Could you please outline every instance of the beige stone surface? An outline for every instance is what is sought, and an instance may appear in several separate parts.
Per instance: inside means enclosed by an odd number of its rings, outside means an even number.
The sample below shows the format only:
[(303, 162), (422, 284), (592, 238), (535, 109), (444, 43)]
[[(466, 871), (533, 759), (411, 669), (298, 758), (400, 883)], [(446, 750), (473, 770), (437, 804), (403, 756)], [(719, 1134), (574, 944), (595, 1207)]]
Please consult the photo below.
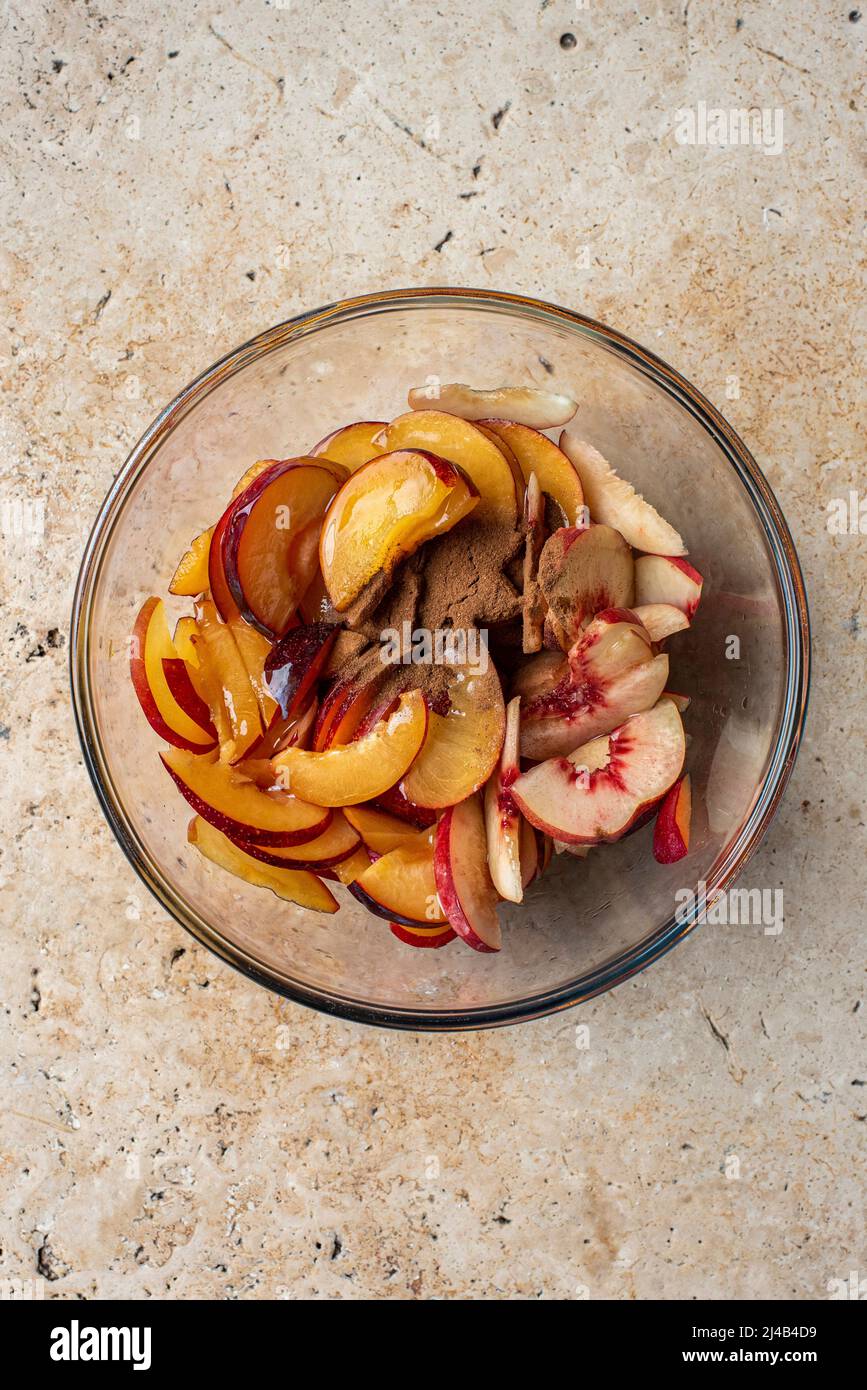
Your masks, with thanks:
[[(3, 927), (0, 1124), (0, 1277), (48, 1297), (647, 1298), (828, 1297), (829, 1281), (867, 1270), (862, 1185), (867, 1096), (864, 1051), (863, 535), (829, 535), (827, 504), (865, 483), (856, 427), (861, 166), (857, 158), (867, 26), (846, 3), (596, 3), (373, 4), (370, 0), (77, 4), (12, 1), (3, 7), (0, 498), (3, 504), (0, 902)], [(69, 595), (86, 535), (106, 489), (141, 430), (181, 385), (231, 347), (279, 319), (348, 294), (404, 284), (478, 285), (527, 291), (585, 311), (645, 342), (697, 383), (743, 433), (783, 504), (805, 564), (815, 627), (816, 673), (807, 739), (779, 816), (744, 882), (785, 889), (786, 923), (779, 937), (702, 930), (644, 975), (576, 1012), (493, 1034), (433, 1037), (383, 1033), (323, 1018), (269, 996), (199, 949), (144, 891), (103, 823), (75, 741), (66, 687)], [(700, 103), (784, 111), (784, 151), (680, 145), (674, 111)], [(44, 536), (21, 542), (13, 503), (44, 505)]]

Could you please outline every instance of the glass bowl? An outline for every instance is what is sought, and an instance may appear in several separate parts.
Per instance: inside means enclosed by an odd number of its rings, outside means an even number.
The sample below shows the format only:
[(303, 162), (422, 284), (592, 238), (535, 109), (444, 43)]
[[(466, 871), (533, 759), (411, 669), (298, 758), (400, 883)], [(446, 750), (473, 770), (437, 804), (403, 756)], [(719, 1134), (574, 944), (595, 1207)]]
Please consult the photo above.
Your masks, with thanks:
[[(523, 296), (479, 290), (425, 289), (364, 296), (319, 309), (274, 327), (220, 360), (177, 396), (138, 441), (104, 502), (86, 548), (74, 598), (71, 649), (73, 701), (86, 763), (107, 819), (135, 870), (167, 910), (201, 943), (263, 986), (327, 1013), (382, 1026), (444, 1030), (502, 1025), (545, 1015), (609, 990), (662, 955), (695, 928), (703, 881), (709, 901), (743, 869), (776, 811), (802, 735), (808, 685), (809, 631), (805, 589), (790, 533), (767, 483), (742, 441), (708, 401), (664, 362), (620, 334), (574, 312)], [(177, 560), (193, 535), (214, 521), (239, 476), (254, 459), (300, 454), (339, 424), (356, 419), (388, 419), (405, 409), (406, 390), (430, 377), (486, 385), (533, 383), (565, 391), (578, 400), (581, 431), (682, 533), (706, 586), (695, 625), (670, 640), (673, 687), (693, 697), (685, 719), (695, 809), (691, 853), (677, 865), (660, 866), (651, 855), (649, 826), (580, 860), (560, 855), (519, 907), (502, 908), (504, 947), (498, 955), (478, 955), (458, 942), (436, 951), (407, 948), (336, 884), (342, 907), (334, 917), (308, 913), (232, 877), (204, 859), (185, 840), (190, 811), (158, 762), (159, 742), (138, 709), (128, 673), (128, 633), (145, 595), (164, 595)], [(168, 597), (169, 619), (190, 606)], [(697, 897), (684, 911), (684, 889)]]

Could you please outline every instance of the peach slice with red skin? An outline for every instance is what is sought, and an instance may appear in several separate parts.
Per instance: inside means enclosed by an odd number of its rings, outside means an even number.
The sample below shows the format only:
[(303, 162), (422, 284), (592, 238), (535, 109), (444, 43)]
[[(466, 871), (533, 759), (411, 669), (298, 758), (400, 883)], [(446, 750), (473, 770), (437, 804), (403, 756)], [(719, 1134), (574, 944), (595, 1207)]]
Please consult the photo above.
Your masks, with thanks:
[(596, 614), (612, 608), (630, 608), (634, 598), (634, 564), (632, 551), (618, 531), (605, 525), (593, 524), (586, 527), (561, 528), (554, 532), (545, 543), (540, 556), (538, 574), (539, 584), (549, 610), (556, 622), (556, 630), (562, 646), (567, 650), (579, 637), (584, 627)]
[(489, 389), (473, 388), (460, 382), (409, 389), (408, 402), (412, 410), (427, 410), (434, 400), (440, 410), (477, 423), (493, 415), (540, 430), (565, 425), (577, 412), (577, 402), (567, 395), (540, 388), (514, 386)]
[(683, 555), (687, 551), (679, 534), (628, 481), (622, 478), (595, 448), (578, 437), (574, 430), (566, 428), (560, 436), (560, 447), (573, 464), (580, 478), (585, 500), (594, 521), (606, 524), (619, 531), (629, 544), (644, 552), (665, 555)]
[[(336, 637), (336, 629), (323, 624), (311, 624), (294, 627), (271, 648), (263, 668), (263, 682), (274, 706), (274, 714), (261, 740), (252, 750), (257, 758), (268, 758), (276, 753), (313, 699), (316, 686)], [(294, 739), (293, 747), (300, 741)]]
[(522, 891), (526, 889), (542, 873), (542, 859), (540, 851), (541, 836), (519, 812), (519, 849)]
[(418, 756), (401, 784), (401, 789), (410, 802), (429, 809), (441, 809), (461, 801), (485, 784), (497, 764), (502, 747), (505, 728), (505, 708), (499, 678), (492, 661), (484, 672), (469, 665), (455, 668), (448, 687), (449, 708), (445, 715), (431, 709), (427, 738)]
[(357, 833), (338, 811), (325, 831), (314, 839), (295, 846), (280, 848), (267, 848), (240, 840), (235, 842), (250, 856), (273, 867), (297, 868), (318, 871), (324, 868), (330, 868), (347, 859), (359, 848), (360, 839)]
[(682, 611), (688, 620), (692, 619), (699, 605), (703, 584), (702, 577), (695, 568), (679, 555), (642, 555), (635, 562), (636, 601), (642, 605), (654, 605), (669, 604)]
[(484, 815), (478, 793), (448, 808), (438, 822), (434, 850), (434, 867), (438, 897), (452, 928), (469, 946), (480, 952), (497, 952), (501, 947), (501, 932), (497, 914), (497, 892), (488, 868)]
[(318, 563), (330, 598), (337, 611), (344, 611), (378, 573), (389, 576), (399, 561), (414, 552), (423, 542), (447, 531), (477, 507), (479, 499), (471, 484), (455, 466), (431, 452), (410, 449), (382, 454), (353, 472), (334, 497), (322, 524)]
[(346, 887), (350, 887), (357, 877), (371, 865), (371, 857), (364, 845), (359, 845), (357, 849), (347, 858), (338, 862), (325, 872), (333, 876)]
[(447, 923), (432, 927), (411, 926), (398, 922), (390, 922), (390, 929), (393, 935), (405, 944), (418, 948), (438, 949), (448, 944), (456, 939), (457, 935), (453, 929)]
[(418, 840), (418, 830), (401, 819), (371, 807), (358, 805), (344, 807), (345, 818), (356, 832), (369, 850), (376, 854), (384, 855), (395, 849), (408, 847)]
[(353, 895), (375, 915), (412, 927), (427, 927), (445, 923), (446, 919), (439, 902), (434, 871), (434, 829), (417, 834), (414, 842), (394, 849), (378, 858), (349, 886)]
[(535, 473), (541, 491), (551, 497), (561, 508), (570, 526), (581, 525), (586, 519), (585, 495), (578, 472), (565, 452), (539, 430), (514, 420), (502, 418), (486, 418), (480, 423), (511, 449), (526, 483)]
[(382, 432), (377, 440), (386, 451), (421, 450), (430, 452), (457, 465), (471, 482), (480, 499), (475, 516), (480, 522), (498, 522), (513, 526), (517, 523), (519, 503), (516, 481), (507, 458), (494, 442), (471, 423), (442, 411), (425, 410), (410, 412), (395, 419)]
[(189, 824), (187, 838), (204, 856), (220, 867), (256, 887), (265, 887), (282, 898), (314, 911), (335, 913), (340, 906), (327, 887), (313, 873), (286, 866), (271, 865), (260, 862), (202, 818), (196, 817)]
[(219, 522), (212, 546), (219, 540), (219, 560), (230, 596), (244, 618), (268, 637), (280, 638), (292, 624), (297, 607), (315, 576), (320, 525), (346, 470), (325, 459), (298, 458), (277, 463), (262, 472), (230, 506), (227, 522)]
[(488, 864), (493, 882), (501, 897), (509, 901), (520, 902), (523, 897), (523, 880), (521, 842), (522, 819), (511, 796), (510, 788), (520, 774), (518, 758), (520, 713), (520, 697), (514, 697), (506, 708), (505, 734), (499, 765), (491, 775), (485, 787), (484, 801)]
[(688, 773), (672, 786), (660, 804), (655, 823), (653, 837), (653, 854), (658, 863), (665, 864), (677, 862), (689, 852), (691, 817), (691, 780)]
[(204, 712), (199, 694), (193, 685), (186, 667), (178, 656), (170, 635), (162, 600), (153, 596), (145, 601), (136, 618), (130, 640), (130, 674), (134, 690), (148, 722), (159, 736), (175, 747), (199, 754), (210, 752), (217, 744), (217, 730)]
[(653, 706), (661, 694), (668, 677), (668, 656), (653, 656), (649, 636), (630, 610), (614, 609), (598, 614), (569, 652), (568, 670), (551, 689), (524, 700), (522, 707), (521, 752), (527, 758), (542, 759), (566, 754), (589, 739), (609, 732), (629, 717)]
[(401, 779), (416, 756), (424, 740), (428, 721), (426, 700), (420, 691), (413, 691), (401, 697), (396, 710), (377, 724), (370, 732), (348, 745), (317, 751), (288, 748), (273, 759), (282, 784), (304, 800), (334, 807), (356, 804), (376, 798)]
[(633, 716), (618, 728), (579, 747), (566, 757), (555, 757), (540, 763), (523, 773), (513, 785), (512, 794), (523, 815), (540, 830), (567, 844), (592, 844), (620, 839), (632, 825), (668, 791), (680, 774), (685, 756), (685, 739), (679, 712), (670, 700), (661, 700), (652, 709)]
[(310, 841), (324, 832), (331, 822), (333, 812), (329, 808), (309, 804), (282, 791), (264, 791), (248, 778), (226, 764), (176, 749), (160, 755), (163, 764), (182, 794), (198, 815), (233, 840), (270, 847), (286, 847)]
[(337, 429), (320, 441), (310, 452), (313, 457), (326, 457), (353, 472), (383, 452), (381, 448), (373, 443), (374, 437), (380, 434), (386, 427), (386, 422), (378, 421), (361, 421)]
[(632, 610), (643, 625), (654, 643), (659, 643), (678, 632), (689, 628), (690, 623), (685, 613), (670, 603), (650, 603), (641, 605), (635, 605)]
[(546, 537), (545, 532), (544, 501), (536, 474), (532, 472), (526, 486), (524, 504), (525, 544), (522, 568), (523, 585), (522, 604), (522, 646), (525, 654), (538, 652), (542, 646), (546, 605), (539, 583), (539, 561)]

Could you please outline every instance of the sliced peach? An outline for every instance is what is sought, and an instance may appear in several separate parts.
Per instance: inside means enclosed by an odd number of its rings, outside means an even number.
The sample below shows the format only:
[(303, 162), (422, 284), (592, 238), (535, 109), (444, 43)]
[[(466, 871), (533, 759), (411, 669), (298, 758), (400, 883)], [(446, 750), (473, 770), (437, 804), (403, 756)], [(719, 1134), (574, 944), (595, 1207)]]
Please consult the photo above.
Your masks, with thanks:
[(343, 466), (352, 472), (382, 453), (381, 447), (373, 443), (374, 438), (386, 427), (385, 422), (362, 421), (337, 429), (318, 443), (310, 452), (313, 457), (325, 457)]
[(512, 449), (526, 483), (535, 472), (541, 490), (553, 498), (562, 509), (570, 526), (580, 524), (585, 515), (585, 495), (578, 472), (564, 451), (538, 430), (510, 419), (488, 418), (483, 420), (483, 425)]
[(204, 645), (207, 660), (213, 671), (224, 699), (231, 729), (231, 742), (221, 749), (221, 758), (236, 763), (246, 756), (260, 740), (263, 732), (259, 704), (231, 628), (220, 620), (215, 604), (206, 598), (197, 605), (197, 621)]
[(499, 764), (486, 783), (484, 801), (488, 864), (494, 884), (502, 898), (515, 902), (522, 902), (524, 857), (522, 853), (521, 832), (524, 822), (511, 796), (510, 787), (520, 774), (518, 759), (520, 713), (520, 697), (514, 697), (506, 708), (505, 735)]
[(653, 834), (653, 853), (656, 861), (663, 864), (677, 862), (689, 852), (691, 820), (691, 780), (688, 774), (673, 785), (660, 803)]
[(686, 549), (680, 535), (628, 481), (620, 477), (615, 470), (595, 448), (578, 437), (574, 429), (565, 429), (560, 438), (560, 446), (574, 465), (580, 477), (585, 498), (593, 520), (611, 526), (620, 532), (628, 543), (640, 551), (671, 556), (686, 554)]
[(404, 820), (367, 806), (346, 806), (343, 814), (369, 850), (377, 854), (384, 855), (395, 849), (404, 848), (415, 843), (418, 837), (418, 831)]
[(505, 730), (505, 707), (498, 675), (491, 662), (484, 674), (469, 666), (455, 668), (448, 690), (450, 706), (446, 715), (431, 711), (428, 734), (423, 747), (402, 783), (402, 790), (407, 798), (418, 806), (435, 809), (451, 806), (469, 796), (488, 780), (499, 759)]
[(275, 717), (278, 707), (267, 686), (265, 674), (266, 665), (271, 655), (273, 644), (268, 638), (238, 615), (230, 618), (227, 624), (234, 638), (258, 702), (263, 727), (267, 728)]
[(267, 459), (257, 461), (249, 467), (239, 479), (233, 489), (231, 501), (237, 499), (265, 470), (270, 468), (280, 461), (275, 459)]
[(619, 839), (669, 790), (681, 772), (686, 750), (680, 715), (671, 700), (660, 700), (656, 706), (627, 720), (620, 727), (575, 749), (568, 757), (554, 757), (527, 770), (513, 783), (512, 794), (522, 812), (535, 827), (568, 844), (592, 844)]
[(435, 877), (439, 900), (454, 931), (472, 948), (481, 952), (497, 952), (501, 946), (501, 933), (497, 913), (497, 892), (488, 870), (484, 819), (479, 797), (473, 795), (457, 805), (448, 808), (438, 822), (434, 852)]
[(522, 569), (523, 573), (522, 618), (522, 647), (526, 654), (538, 652), (542, 646), (546, 605), (539, 583), (539, 560), (545, 541), (544, 501), (536, 474), (532, 472), (526, 486), (524, 500), (525, 544)]
[[(167, 742), (178, 748), (200, 754), (214, 750), (218, 732), (209, 719), (205, 727), (202, 719), (188, 712), (193, 706), (201, 713), (198, 695), (184, 666), (182, 680), (180, 671), (170, 666), (175, 692), (167, 677), (166, 664), (180, 661), (170, 636), (163, 601), (153, 596), (145, 602), (137, 616), (130, 639), (130, 672), (133, 686), (142, 709), (152, 728)], [(185, 698), (182, 704), (178, 698), (182, 684)]]
[(335, 878), (345, 886), (349, 887), (371, 864), (371, 859), (365, 847), (359, 846), (349, 857), (336, 863), (329, 872), (333, 874)]
[(553, 619), (563, 648), (567, 650), (580, 636), (583, 628), (597, 613), (614, 608), (628, 608), (633, 604), (635, 589), (635, 565), (631, 549), (617, 530), (605, 525), (559, 528), (546, 541), (539, 560), (539, 585)]
[(414, 842), (384, 854), (373, 863), (351, 884), (350, 892), (374, 914), (405, 925), (422, 927), (446, 922), (446, 918), (439, 901), (434, 873), (434, 830), (417, 834)]
[(491, 389), (476, 389), (462, 383), (437, 385), (434, 398), (431, 387), (413, 388), (408, 392), (408, 402), (412, 410), (429, 409), (433, 397), (436, 401), (439, 409), (469, 421), (480, 421), (492, 416), (503, 418), (542, 430), (566, 424), (576, 414), (577, 404), (571, 397), (540, 388), (506, 387)]
[(679, 555), (640, 555), (635, 564), (636, 598), (641, 605), (669, 604), (681, 610), (688, 620), (692, 619), (699, 605), (703, 586), (703, 578), (696, 569)]
[(163, 764), (185, 798), (198, 814), (230, 838), (259, 845), (282, 847), (303, 843), (323, 833), (331, 822), (333, 813), (327, 808), (309, 804), (283, 791), (263, 791), (248, 778), (226, 764), (176, 749), (160, 755)]
[(518, 494), (513, 473), (504, 455), (491, 440), (471, 423), (442, 411), (425, 410), (409, 412), (392, 421), (378, 438), (383, 448), (390, 450), (420, 450), (429, 451), (455, 464), (467, 475), (481, 498), (475, 518), (482, 521), (497, 521), (512, 526), (516, 524), (519, 512)]
[(204, 856), (222, 868), (254, 886), (267, 888), (278, 896), (308, 909), (329, 913), (337, 912), (339, 905), (329, 890), (314, 873), (260, 863), (201, 817), (196, 817), (190, 822), (187, 838)]
[(400, 559), (410, 554), (425, 541), (448, 530), (475, 508), (480, 500), (462, 474), (453, 465), (431, 453), (416, 449), (382, 454), (353, 473), (332, 501), (322, 525), (319, 560), (322, 575), (331, 600), (338, 612), (346, 609), (371, 579), (381, 571), (389, 575)]
[(373, 706), (377, 693), (377, 681), (361, 683), (353, 680), (336, 682), (324, 698), (312, 741), (312, 747), (318, 751), (351, 742)]
[[(323, 517), (338, 486), (338, 474), (344, 477), (346, 471), (330, 461), (299, 458), (274, 464), (259, 475), (232, 504), (227, 517), (221, 518), (214, 536), (210, 570), (220, 569), (233, 602), (245, 618), (269, 637), (281, 637), (293, 623), (296, 607), (315, 577), (319, 531)], [(218, 559), (214, 560), (216, 542), (220, 542)]]
[[(300, 718), (313, 702), (316, 682), (321, 674), (336, 636), (336, 629), (321, 623), (294, 627), (270, 649), (263, 667), (262, 680), (273, 707), (273, 712), (260, 741), (255, 744), (251, 752), (256, 758), (268, 758), (291, 742), (292, 746), (302, 746), (297, 728)], [(297, 735), (290, 740), (288, 736), (294, 731)]]
[(347, 745), (318, 752), (291, 748), (280, 752), (273, 761), (279, 771), (282, 785), (305, 800), (315, 801), (317, 805), (342, 806), (355, 804), (376, 798), (401, 779), (416, 756), (424, 740), (428, 721), (426, 701), (420, 691), (413, 691), (401, 697), (396, 711), (378, 723), (371, 732)]
[(689, 617), (680, 609), (669, 603), (654, 603), (634, 605), (632, 610), (643, 625), (654, 643), (659, 643), (678, 632), (690, 627)]
[(181, 559), (169, 584), (169, 593), (180, 596), (197, 596), (209, 587), (208, 566), (211, 539), (215, 528), (211, 527), (195, 537), (190, 546)]
[(282, 848), (267, 848), (242, 841), (236, 841), (245, 852), (261, 862), (277, 867), (308, 869), (315, 871), (331, 867), (349, 858), (360, 846), (359, 835), (338, 811), (325, 831), (314, 839), (298, 845)]
[(438, 949), (448, 944), (456, 939), (457, 934), (447, 923), (433, 927), (425, 927), (411, 926), (398, 922), (390, 922), (390, 929), (393, 935), (405, 944), (418, 948)]

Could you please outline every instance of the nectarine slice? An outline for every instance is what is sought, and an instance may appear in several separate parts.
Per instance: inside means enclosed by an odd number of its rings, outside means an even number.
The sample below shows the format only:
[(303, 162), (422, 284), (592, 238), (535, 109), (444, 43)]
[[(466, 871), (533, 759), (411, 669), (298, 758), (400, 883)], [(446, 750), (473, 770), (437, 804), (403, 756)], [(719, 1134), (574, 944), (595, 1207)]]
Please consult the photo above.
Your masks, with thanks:
[(336, 863), (329, 871), (340, 882), (345, 886), (350, 887), (357, 877), (368, 868), (372, 860), (365, 847), (359, 846), (349, 857)]
[(350, 744), (321, 751), (310, 751), (291, 747), (279, 753), (274, 760), (282, 785), (305, 800), (334, 807), (362, 803), (378, 796), (402, 778), (423, 744), (427, 726), (427, 706), (423, 695), (417, 690), (402, 696), (394, 713), (380, 721), (370, 732)]
[[(156, 733), (167, 742), (178, 748), (201, 754), (214, 749), (218, 730), (208, 721), (206, 727), (201, 717), (195, 717), (178, 701), (167, 676), (167, 663), (174, 663), (180, 660), (171, 639), (162, 600), (153, 596), (146, 601), (137, 616), (130, 639), (130, 671), (133, 687), (145, 716)], [(186, 703), (191, 706), (194, 700), (197, 716), (201, 711), (196, 692), (187, 675), (187, 684), (183, 687), (190, 697)], [(176, 692), (180, 693), (181, 674), (174, 666), (170, 666)]]
[(228, 745), (221, 747), (221, 758), (236, 763), (247, 755), (262, 737), (262, 725), (259, 704), (248, 673), (230, 626), (220, 621), (214, 602), (206, 598), (197, 605), (197, 621), (204, 645), (206, 657), (221, 691), (229, 718), (231, 739)]
[(271, 866), (317, 870), (331, 867), (347, 859), (360, 847), (359, 835), (344, 818), (341, 812), (336, 812), (332, 821), (323, 833), (312, 840), (293, 846), (282, 848), (269, 848), (242, 841), (236, 841), (243, 850), (254, 858)]
[(260, 863), (202, 818), (196, 817), (190, 822), (187, 839), (207, 858), (220, 867), (256, 887), (265, 887), (282, 898), (314, 911), (333, 913), (340, 907), (331, 892), (314, 873)]
[(435, 878), (440, 902), (454, 931), (472, 948), (481, 952), (495, 952), (501, 948), (501, 933), (497, 913), (497, 892), (488, 870), (484, 819), (478, 795), (473, 795), (457, 805), (448, 808), (438, 822), (434, 852)]
[(351, 885), (350, 891), (375, 915), (411, 926), (426, 926), (445, 922), (446, 918), (439, 901), (434, 873), (433, 831), (429, 830), (416, 835), (414, 842), (386, 853), (369, 866)]
[[(440, 385), (435, 388), (435, 401), (439, 409), (467, 420), (477, 422), (492, 416), (499, 417), (541, 430), (566, 424), (576, 414), (577, 404), (570, 396), (539, 388), (507, 387), (488, 389), (473, 388), (462, 383)], [(432, 388), (412, 388), (408, 394), (408, 402), (412, 410), (428, 410), (432, 403)]]
[(522, 774), (513, 785), (512, 793), (521, 811), (533, 825), (563, 842), (574, 844), (589, 844), (620, 839), (635, 822), (667, 792), (681, 772), (685, 753), (685, 740), (680, 716), (673, 702), (664, 698), (648, 711), (635, 715), (609, 734), (591, 740), (568, 755), (541, 762)]
[(635, 564), (636, 599), (639, 604), (647, 606), (661, 604), (671, 605), (681, 610), (688, 620), (692, 619), (698, 607), (703, 587), (702, 575), (680, 555), (640, 555)]
[(484, 802), (488, 865), (494, 884), (502, 898), (515, 902), (522, 902), (523, 886), (521, 832), (524, 822), (511, 796), (510, 787), (520, 774), (518, 758), (520, 714), (520, 697), (514, 697), (506, 708), (505, 736), (499, 764), (489, 778), (485, 786)]
[(339, 466), (328, 461), (299, 458), (276, 463), (259, 475), (233, 503), (226, 521), (219, 522), (212, 546), (219, 540), (220, 558), (225, 584), (235, 605), (244, 617), (268, 637), (280, 637), (290, 628), (299, 602), (315, 577), (319, 531), (326, 509), (338, 487)]
[(677, 862), (688, 853), (690, 841), (691, 813), (691, 780), (688, 774), (673, 785), (660, 804), (654, 828), (652, 847), (655, 859), (662, 864)]
[(370, 807), (357, 805), (345, 807), (344, 812), (346, 819), (359, 835), (368, 849), (377, 854), (384, 855), (395, 849), (407, 847), (415, 843), (418, 837), (418, 830), (397, 817)]
[(629, 544), (642, 551), (671, 556), (686, 554), (686, 549), (680, 535), (628, 481), (620, 477), (615, 470), (595, 448), (578, 437), (574, 427), (563, 431), (560, 438), (560, 447), (574, 465), (580, 477), (585, 499), (593, 520), (617, 529)]
[(540, 556), (538, 574), (539, 584), (564, 649), (568, 650), (579, 637), (584, 626), (599, 613), (612, 608), (629, 608), (634, 600), (635, 586), (635, 566), (631, 550), (619, 532), (606, 525), (595, 524), (584, 527), (568, 527), (555, 530), (545, 543)]
[(447, 923), (429, 928), (425, 927), (411, 926), (398, 922), (390, 922), (390, 929), (393, 935), (405, 944), (418, 948), (438, 949), (448, 944), (456, 939), (457, 934)]
[(513, 420), (500, 418), (486, 418), (481, 423), (512, 449), (526, 483), (535, 472), (541, 491), (552, 497), (562, 509), (570, 526), (578, 525), (584, 518), (585, 495), (578, 472), (564, 451), (538, 430)]
[(208, 566), (210, 547), (214, 528), (212, 527), (196, 536), (179, 563), (169, 585), (169, 593), (180, 596), (197, 596), (209, 587)]
[(325, 831), (332, 820), (332, 811), (320, 805), (311, 805), (281, 790), (264, 792), (252, 781), (224, 763), (201, 758), (179, 749), (160, 754), (164, 766), (187, 801), (199, 815), (232, 839), (267, 846), (285, 847), (311, 840)]
[(430, 712), (428, 734), (420, 753), (402, 782), (402, 791), (413, 804), (430, 809), (437, 809), (453, 805), (470, 795), (485, 783), (496, 765), (502, 748), (505, 726), (505, 707), (498, 675), (491, 662), (484, 674), (469, 666), (456, 668), (448, 690), (450, 706), (447, 714)]
[(353, 473), (332, 501), (322, 526), (319, 559), (322, 576), (335, 609), (344, 610), (380, 570), (389, 575), (400, 559), (414, 552), (423, 542), (448, 530), (475, 508), (479, 500), (458, 468), (433, 454), (419, 450), (405, 450), (380, 455)]
[(463, 470), (481, 497), (475, 519), (515, 525), (519, 514), (518, 494), (514, 476), (507, 460), (496, 444), (471, 423), (440, 410), (410, 411), (388, 424), (380, 437), (386, 450), (425, 450), (449, 460)]
[(311, 451), (312, 457), (325, 457), (343, 466), (352, 472), (379, 455), (383, 451), (381, 447), (373, 443), (374, 438), (386, 427), (384, 422), (361, 421), (335, 430), (318, 443)]

